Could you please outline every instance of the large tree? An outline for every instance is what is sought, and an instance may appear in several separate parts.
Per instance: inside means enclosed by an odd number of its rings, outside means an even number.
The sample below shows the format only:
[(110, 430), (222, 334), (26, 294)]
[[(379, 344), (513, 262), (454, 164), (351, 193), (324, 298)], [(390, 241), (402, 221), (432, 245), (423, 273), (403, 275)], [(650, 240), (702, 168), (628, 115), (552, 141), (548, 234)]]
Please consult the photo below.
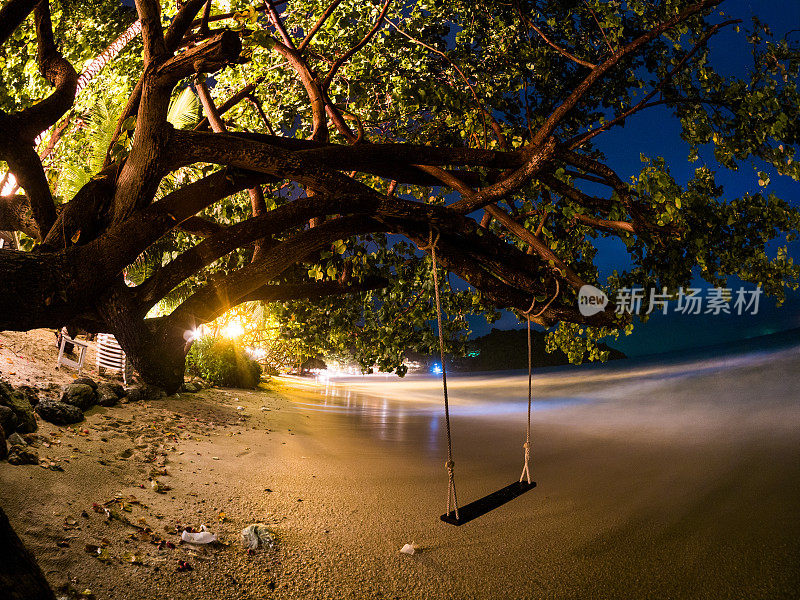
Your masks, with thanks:
[[(715, 180), (715, 170), (755, 165), (766, 188), (770, 173), (800, 178), (794, 157), (798, 142), (798, 47), (757, 21), (747, 25), (720, 12), (721, 0), (513, 2), (383, 2), (290, 0), (249, 6), (243, 2), (137, 0), (135, 16), (112, 2), (50, 4), (48, 0), (6, 0), (0, 11), (0, 157), (9, 173), (0, 203), (0, 230), (18, 231), (32, 244), (24, 250), (0, 250), (0, 329), (75, 326), (114, 333), (144, 379), (174, 391), (182, 380), (188, 332), (244, 301), (280, 302), (311, 298), (314, 304), (293, 304), (285, 316), (333, 339), (347, 324), (355, 331), (384, 328), (383, 338), (360, 345), (362, 354), (388, 368), (397, 365), (398, 349), (427, 334), (428, 261), (417, 248), (435, 249), (439, 266), (469, 283), (468, 292), (452, 295), (450, 312), (482, 311), (490, 306), (533, 312), (537, 324), (560, 324), (560, 342), (569, 345), (625, 324), (610, 306), (589, 318), (577, 312), (576, 293), (584, 284), (649, 284), (673, 290), (690, 282), (694, 271), (715, 284), (734, 274), (778, 296), (798, 279), (797, 267), (772, 242), (798, 230), (799, 212), (767, 191), (730, 198)], [(704, 159), (686, 184), (674, 180), (666, 163), (654, 156), (636, 177), (624, 180), (597, 149), (595, 139), (654, 108), (666, 109), (679, 121), (691, 160)], [(721, 75), (711, 67), (710, 46), (718, 32), (734, 30), (751, 45), (753, 63), (745, 79)], [(628, 249), (632, 267), (600, 283), (593, 238), (619, 237)], [(121, 54), (78, 95), (79, 67), (100, 53), (135, 21), (136, 40), (119, 42), (105, 58)], [(197, 119), (170, 119), (170, 104), (188, 96), (199, 98)], [(325, 301), (342, 294), (355, 294), (353, 301)], [(104, 118), (89, 117), (102, 104)], [(168, 297), (170, 309), (153, 310)], [(646, 146), (626, 151), (647, 154)]]

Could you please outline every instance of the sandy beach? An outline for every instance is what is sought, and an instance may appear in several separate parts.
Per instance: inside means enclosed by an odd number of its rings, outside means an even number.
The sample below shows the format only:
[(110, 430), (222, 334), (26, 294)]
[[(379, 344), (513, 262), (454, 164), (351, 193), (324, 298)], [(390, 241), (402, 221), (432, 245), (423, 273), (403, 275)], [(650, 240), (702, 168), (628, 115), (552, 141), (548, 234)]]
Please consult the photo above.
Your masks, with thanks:
[[(537, 488), (462, 528), (441, 523), (447, 488), (443, 423), (435, 379), (375, 379), (334, 383), (276, 379), (254, 391), (212, 389), (151, 402), (92, 408), (79, 426), (59, 427), (40, 421), (40, 457), (64, 470), (0, 463), (0, 504), (56, 589), (67, 585), (101, 599), (398, 598), (798, 598), (800, 590), (800, 349), (791, 349), (767, 355), (713, 360), (681, 365), (557, 372), (537, 376), (533, 431), (533, 472)], [(453, 377), (453, 427), (458, 493), (462, 504), (508, 484), (520, 475), (524, 434), (524, 376), (490, 379)], [(243, 526), (264, 522), (275, 533), (277, 547), (250, 554), (238, 543)], [(2, 375), (16, 386), (41, 368), (36, 383), (43, 386), (51, 375), (41, 356), (13, 374), (0, 355)], [(178, 530), (204, 524), (225, 543), (199, 548), (179, 543)], [(20, 348), (22, 334), (5, 334), (0, 343)], [(397, 551), (412, 541), (419, 551), (411, 557)], [(115, 509), (111, 521), (93, 505)], [(102, 561), (85, 546), (105, 548)], [(179, 560), (193, 568), (179, 571)]]

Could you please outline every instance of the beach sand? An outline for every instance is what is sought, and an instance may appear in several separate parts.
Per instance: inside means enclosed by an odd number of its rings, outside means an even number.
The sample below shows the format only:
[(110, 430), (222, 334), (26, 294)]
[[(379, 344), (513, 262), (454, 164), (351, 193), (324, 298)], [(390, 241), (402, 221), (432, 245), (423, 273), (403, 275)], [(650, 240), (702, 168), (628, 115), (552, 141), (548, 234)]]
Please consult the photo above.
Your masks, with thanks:
[[(258, 391), (212, 390), (151, 402), (92, 409), (79, 427), (59, 428), (40, 421), (40, 431), (54, 443), (38, 450), (65, 471), (0, 463), (0, 504), (55, 588), (68, 584), (102, 599), (395, 598), (798, 598), (800, 587), (800, 352), (794, 350), (734, 364), (713, 362), (687, 374), (687, 366), (638, 373), (572, 372), (538, 377), (533, 429), (533, 473), (537, 488), (461, 528), (441, 523), (447, 491), (443, 421), (430, 396), (413, 393), (413, 381), (337, 388), (325, 396), (325, 387), (282, 379)], [(521, 406), (481, 409), (479, 379), (453, 380), (453, 434), (458, 492), (462, 505), (519, 478), (525, 429)], [(239, 531), (251, 522), (264, 522), (276, 533), (277, 547), (250, 555), (239, 545)], [(228, 544), (196, 549), (180, 543), (175, 526), (205, 524)], [(117, 493), (145, 504), (108, 505), (141, 527), (140, 518), (173, 549), (117, 519), (108, 520), (91, 507), (113, 500)], [(107, 562), (85, 551), (86, 544), (106, 544)], [(150, 475), (171, 488), (161, 495), (150, 488)], [(412, 557), (397, 551), (412, 541), (419, 549)], [(524, 399), (526, 391), (516, 378), (508, 386)], [(164, 462), (169, 476), (151, 474)], [(178, 561), (187, 561), (194, 570), (178, 571)]]

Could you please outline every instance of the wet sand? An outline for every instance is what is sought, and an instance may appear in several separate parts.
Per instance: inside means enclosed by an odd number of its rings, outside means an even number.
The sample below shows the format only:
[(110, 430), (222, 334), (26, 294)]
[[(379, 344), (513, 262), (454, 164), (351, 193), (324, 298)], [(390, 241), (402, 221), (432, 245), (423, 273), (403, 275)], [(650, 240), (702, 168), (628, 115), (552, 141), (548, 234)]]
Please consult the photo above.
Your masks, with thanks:
[[(533, 429), (533, 473), (539, 487), (461, 528), (439, 522), (446, 500), (443, 422), (431, 382), (356, 385), (333, 389), (284, 380), (258, 392), (208, 390), (198, 395), (90, 411), (83, 434), (61, 430), (61, 443), (45, 450), (55, 459), (69, 458), (62, 472), (0, 464), (0, 502), (54, 584), (91, 589), (97, 598), (678, 598), (800, 598), (800, 350), (770, 356), (643, 373), (633, 377), (611, 373), (540, 375)], [(523, 462), (524, 404), (506, 402), (490, 382), (454, 379), (454, 441), (458, 495), (463, 504), (516, 480)], [(91, 504), (112, 498), (116, 492), (136, 495), (148, 508), (133, 508), (169, 541), (164, 525), (205, 523), (230, 544), (199, 553), (182, 545), (170, 550), (130, 538), (131, 528), (92, 512)], [(146, 486), (150, 464), (115, 457), (143, 435), (142, 426), (154, 432), (149, 446), (162, 454), (171, 475), (159, 478), (173, 489), (158, 495)], [(236, 543), (240, 529), (255, 520), (267, 523), (279, 537), (278, 549), (250, 556)], [(116, 558), (106, 565), (83, 551), (84, 544), (106, 537)], [(524, 377), (503, 383), (524, 399)], [(412, 557), (398, 553), (400, 546), (413, 541), (421, 550)], [(124, 421), (118, 436), (107, 432), (107, 417)], [(135, 551), (143, 564), (125, 563), (122, 551)], [(77, 518), (80, 529), (63, 531), (64, 518)], [(191, 562), (192, 572), (177, 572), (177, 559)], [(49, 435), (59, 428), (44, 424), (41, 431)], [(70, 547), (56, 546), (67, 535)]]

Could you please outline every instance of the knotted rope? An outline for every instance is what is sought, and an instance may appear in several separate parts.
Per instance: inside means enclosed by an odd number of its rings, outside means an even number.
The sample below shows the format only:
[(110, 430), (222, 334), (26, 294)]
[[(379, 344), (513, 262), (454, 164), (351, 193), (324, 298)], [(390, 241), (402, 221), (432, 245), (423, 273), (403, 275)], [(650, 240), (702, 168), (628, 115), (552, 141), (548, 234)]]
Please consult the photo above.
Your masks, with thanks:
[(420, 246), (420, 250), (431, 252), (436, 306), (441, 363), (447, 442), (447, 460), (445, 464), (448, 473), (447, 514), (451, 513), (451, 505), (453, 506), (456, 519), (459, 518), (458, 504), (454, 476), (454, 462), (453, 458), (449, 406), (445, 361), (444, 339), (442, 323), (442, 316), (437, 267), (436, 248), (440, 235), (438, 230), (434, 239), (432, 228), (429, 235), (429, 244), (425, 246)]
[(535, 305), (535, 297), (533, 300), (529, 309), (523, 313), (526, 317), (527, 321), (528, 368), (528, 398), (527, 417), (526, 440), (523, 446), (524, 450), (524, 464), (519, 481), (522, 482), (525, 478), (530, 485), (531, 481), (529, 467), (531, 443), (531, 422), (532, 400), (532, 353), (531, 322), (532, 318), (537, 318), (543, 314), (545, 310), (549, 307), (559, 294), (560, 289), (558, 280), (556, 278), (556, 290), (554, 295), (540, 311), (534, 315), (531, 315)]

